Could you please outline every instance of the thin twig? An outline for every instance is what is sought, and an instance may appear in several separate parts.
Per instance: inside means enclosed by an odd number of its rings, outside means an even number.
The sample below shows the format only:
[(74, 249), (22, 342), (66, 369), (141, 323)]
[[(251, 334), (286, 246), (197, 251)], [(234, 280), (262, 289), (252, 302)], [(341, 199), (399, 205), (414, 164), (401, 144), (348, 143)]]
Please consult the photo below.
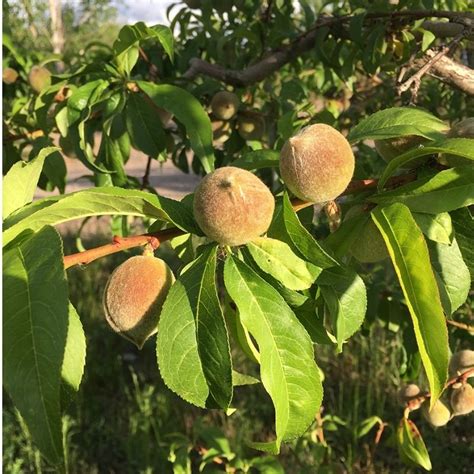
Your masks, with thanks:
[(459, 322), (453, 320), (449, 320), (448, 318), (447, 322), (448, 324), (458, 328), (466, 330), (469, 332), (474, 332), (474, 326), (471, 326), (465, 323)]
[(150, 184), (149, 178), (151, 169), (151, 164), (153, 159), (152, 156), (148, 156), (146, 167), (144, 175), (142, 179), (142, 183), (141, 188), (142, 190), (148, 187)]
[(426, 61), (426, 63), (413, 75), (397, 87), (397, 91), (399, 95), (404, 92), (412, 88), (412, 102), (415, 102), (417, 97), (421, 82), (422, 77), (444, 56), (450, 52), (465, 36), (467, 34), (467, 30), (465, 29), (446, 45), (440, 48), (440, 50), (436, 54)]

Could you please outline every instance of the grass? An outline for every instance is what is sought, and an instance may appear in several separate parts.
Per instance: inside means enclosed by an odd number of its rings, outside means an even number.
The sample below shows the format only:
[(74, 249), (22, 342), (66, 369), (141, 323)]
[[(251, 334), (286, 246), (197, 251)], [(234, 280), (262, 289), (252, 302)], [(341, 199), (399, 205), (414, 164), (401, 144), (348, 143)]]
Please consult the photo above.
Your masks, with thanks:
[[(405, 473), (419, 472), (401, 465), (393, 439), (393, 428), (402, 415), (402, 410), (397, 401), (397, 389), (400, 384), (400, 368), (405, 359), (401, 331), (394, 332), (376, 323), (360, 332), (345, 346), (343, 354), (336, 355), (331, 347), (318, 346), (316, 350), (317, 361), (325, 374), (324, 409), (320, 417), (302, 438), (284, 445), (280, 456), (273, 461), (273, 470), (257, 470), (255, 458), (270, 465), (270, 459), (246, 447), (246, 440), (264, 439), (272, 433), (273, 411), (270, 401), (260, 386), (237, 388), (233, 405), (239, 409), (229, 418), (219, 411), (204, 411), (186, 404), (165, 387), (157, 371), (154, 340), (148, 341), (141, 352), (111, 331), (104, 319), (101, 304), (101, 294), (112, 269), (129, 255), (120, 254), (95, 262), (84, 268), (74, 268), (68, 271), (72, 300), (81, 316), (87, 339), (87, 363), (83, 383), (76, 400), (67, 409), (63, 419), (63, 431), (66, 473), (175, 473), (198, 472), (198, 466), (209, 458), (204, 472), (226, 472), (307, 473)], [(474, 452), (469, 424), (473, 420), (466, 417), (456, 418), (445, 428), (434, 431), (416, 413), (414, 418), (429, 446), (435, 473), (471, 472)], [(5, 395), (4, 408), (3, 466), (6, 473), (47, 473), (56, 471), (43, 460), (33, 444), (21, 419)], [(374, 442), (377, 426), (360, 438), (357, 429), (364, 421), (376, 415), (388, 424), (377, 447)], [(234, 353), (236, 364), (251, 370), (241, 355)], [(323, 426), (324, 442), (321, 437), (320, 422)]]

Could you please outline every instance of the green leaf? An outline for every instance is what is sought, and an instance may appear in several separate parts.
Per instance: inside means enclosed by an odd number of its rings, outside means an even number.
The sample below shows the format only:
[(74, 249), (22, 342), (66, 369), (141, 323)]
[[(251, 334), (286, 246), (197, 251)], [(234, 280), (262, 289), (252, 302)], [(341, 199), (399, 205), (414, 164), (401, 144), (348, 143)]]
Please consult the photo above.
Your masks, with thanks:
[(43, 166), (45, 159), (53, 153), (60, 149), (56, 147), (49, 147), (43, 149), (36, 158), (28, 162), (21, 161), (14, 164), (3, 179), (3, 218), (5, 218), (13, 212), (32, 201)]
[(432, 214), (438, 214), (474, 204), (474, 167), (468, 166), (463, 166), (442, 171), (433, 176), (423, 178), (395, 189), (395, 190), (382, 193), (369, 197), (370, 200), (379, 204), (389, 204), (399, 202), (404, 204), (413, 211)]
[(208, 173), (214, 170), (214, 155), (212, 145), (212, 129), (209, 117), (197, 99), (185, 90), (172, 85), (160, 84), (155, 84), (143, 81), (138, 81), (137, 85), (156, 105), (172, 113), (185, 127), (190, 140), (191, 146), (194, 151), (199, 158), (205, 171)]
[(400, 455), (403, 461), (410, 465), (420, 466), (426, 470), (430, 471), (432, 467), (429, 454), (419, 431), (415, 424), (410, 419), (403, 418), (401, 421), (397, 430), (397, 444)]
[(138, 94), (131, 94), (128, 99), (126, 109), (126, 118), (127, 128), (135, 148), (156, 159), (160, 153), (165, 149), (165, 135), (160, 118), (155, 107), (145, 100), (146, 99)]
[(310, 288), (322, 270), (298, 257), (287, 244), (278, 240), (264, 237), (253, 240), (247, 246), (251, 255), (261, 269), (275, 278), (288, 288), (294, 290), (301, 290)]
[(356, 434), (357, 438), (361, 438), (367, 434), (371, 431), (373, 427), (379, 425), (379, 426), (383, 425), (383, 422), (381, 418), (377, 416), (372, 416), (360, 422), (356, 428)]
[(464, 208), (451, 213), (452, 222), (455, 230), (455, 236), (465, 263), (468, 267), (471, 275), (471, 281), (474, 281), (474, 220), (468, 208)]
[(469, 269), (465, 263), (455, 238), (451, 245), (447, 245), (438, 243), (431, 243), (429, 246), (433, 268), (437, 280), (441, 298), (446, 315), (452, 315), (467, 299), (471, 285)]
[(440, 153), (448, 153), (451, 155), (460, 156), (469, 159), (474, 160), (474, 140), (465, 138), (450, 138), (439, 142), (419, 147), (402, 154), (390, 161), (384, 170), (378, 184), (378, 189), (382, 190), (387, 181), (393, 174), (396, 170), (410, 162), (422, 156), (430, 155)]
[(66, 343), (68, 320), (68, 304), (67, 285), (62, 260), (61, 238), (53, 228), (46, 227), (36, 234), (4, 253), (3, 266), (4, 275), (3, 354), (3, 370), (4, 384), (15, 405), (22, 415), (35, 442), (45, 457), (53, 464), (57, 464), (62, 458), (62, 443), (60, 405), (60, 394), (61, 372)]
[(139, 22), (134, 25), (127, 25), (122, 28), (119, 33), (118, 38), (113, 45), (113, 49), (116, 55), (116, 60), (119, 68), (124, 74), (128, 75), (135, 65), (138, 59), (139, 51), (138, 45), (142, 41), (154, 38), (158, 40), (163, 47), (167, 55), (173, 60), (173, 54), (174, 50), (173, 41), (173, 36), (171, 31), (168, 27), (160, 25), (156, 25), (152, 27), (148, 27), (144, 22)]
[(289, 237), (294, 245), (305, 259), (312, 263), (316, 266), (322, 268), (327, 268), (337, 266), (338, 262), (319, 244), (300, 222), (291, 204), (288, 194), (285, 192), (283, 199), (283, 216), (286, 229)]
[(25, 229), (31, 229), (35, 231), (46, 225), (55, 225), (77, 219), (99, 215), (128, 215), (152, 217), (169, 222), (187, 232), (198, 233), (191, 210), (186, 206), (177, 201), (138, 190), (130, 190), (114, 187), (106, 187), (102, 188), (93, 188), (63, 196), (34, 202), (20, 211), (4, 222), (3, 245), (5, 245)]
[(432, 43), (436, 40), (436, 36), (431, 31), (420, 28), (420, 32), (421, 30), (423, 35), (422, 40), (422, 50), (423, 52), (427, 50)]
[(76, 310), (73, 305), (69, 302), (67, 336), (63, 361), (61, 370), (62, 386), (62, 398), (69, 398), (76, 392), (78, 392), (83, 376), (86, 359), (86, 341), (85, 336), (81, 322)]
[(280, 448), (281, 442), (301, 435), (312, 422), (322, 400), (322, 387), (310, 337), (287, 304), (275, 289), (261, 278), (244, 263), (232, 257), (227, 257), (224, 269), (224, 279), (227, 290), (239, 310), (242, 322), (256, 341), (259, 348), (261, 365), (260, 371), (262, 383), (273, 401), (276, 417), (276, 440), (268, 443), (252, 443), (253, 447), (276, 454)]
[(434, 215), (433, 214), (417, 213), (412, 213), (412, 214), (417, 224), (425, 235), (431, 240), (440, 243), (450, 245), (453, 238), (453, 229), (450, 215), (446, 212)]
[(232, 372), (232, 380), (233, 386), (237, 386), (252, 385), (260, 383), (260, 380), (252, 376), (240, 373), (234, 370)]
[(335, 334), (338, 346), (338, 350), (342, 350), (342, 344), (356, 332), (361, 326), (364, 320), (367, 307), (367, 297), (365, 284), (359, 275), (353, 269), (336, 267), (331, 269), (325, 269), (318, 279), (317, 282), (320, 287), (321, 293), (327, 305), (331, 317), (333, 329)]
[(158, 327), (157, 354), (160, 372), (166, 385), (185, 400), (200, 407), (210, 406), (229, 407), (232, 396), (232, 367), (227, 332), (217, 293), (215, 278), (217, 247), (212, 246), (199, 256), (176, 281), (171, 288), (162, 310)]
[(254, 170), (272, 167), (273, 168), (279, 167), (280, 153), (274, 150), (267, 150), (263, 149), (261, 150), (257, 150), (246, 153), (241, 157), (231, 163), (231, 165), (237, 167), (248, 170)]
[(67, 117), (69, 126), (74, 124), (81, 118), (82, 112), (92, 105), (100, 96), (109, 85), (107, 81), (101, 79), (97, 79), (75, 89), (74, 91), (67, 101)]
[(366, 118), (351, 130), (348, 136), (348, 140), (353, 143), (368, 139), (382, 139), (408, 135), (413, 135), (422, 136), (429, 139), (433, 139), (440, 138), (440, 132), (447, 131), (448, 127), (443, 121), (426, 111), (421, 109), (409, 107), (394, 107), (379, 111)]
[(417, 343), (428, 380), (431, 394), (430, 401), (431, 407), (439, 397), (446, 381), (449, 356), (448, 337), (445, 319), (436, 280), (432, 269), (427, 246), (422, 233), (418, 227), (409, 210), (405, 205), (397, 203), (386, 207), (377, 207), (371, 214), (384, 239), (401, 286), (412, 320)]

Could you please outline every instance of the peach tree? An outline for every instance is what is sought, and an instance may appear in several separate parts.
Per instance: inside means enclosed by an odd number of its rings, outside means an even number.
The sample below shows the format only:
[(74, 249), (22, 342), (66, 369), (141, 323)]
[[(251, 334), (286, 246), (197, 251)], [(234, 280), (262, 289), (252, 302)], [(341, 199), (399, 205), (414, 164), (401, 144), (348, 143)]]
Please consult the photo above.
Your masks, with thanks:
[[(8, 70), (4, 69), (5, 92), (3, 210), (4, 321), (4, 385), (42, 453), (54, 465), (62, 461), (61, 413), (80, 386), (86, 359), (86, 341), (80, 318), (69, 300), (67, 268), (141, 246), (145, 255), (132, 257), (112, 273), (104, 295), (104, 317), (115, 331), (140, 347), (156, 333), (157, 372), (170, 389), (192, 405), (231, 412), (234, 386), (262, 383), (273, 405), (275, 418), (273, 439), (248, 441), (256, 449), (277, 455), (283, 442), (304, 435), (324, 402), (317, 346), (330, 345), (339, 354), (350, 337), (375, 318), (398, 311), (414, 340), (405, 347), (411, 372), (417, 380), (421, 361), (426, 387), (408, 386), (402, 389), (403, 416), (395, 431), (401, 458), (431, 470), (428, 451), (409, 413), (421, 406), (430, 424), (441, 426), (454, 416), (469, 414), (474, 407), (470, 378), (474, 373), (471, 350), (451, 356), (447, 326), (473, 328), (452, 316), (468, 299), (473, 272), (472, 238), (474, 231), (470, 207), (474, 202), (474, 119), (448, 124), (458, 110), (468, 116), (473, 72), (448, 54), (472, 35), (472, 17), (461, 10), (404, 9), (405, 5), (364, 9), (356, 1), (319, 13), (306, 2), (295, 12), (293, 2), (220, 2), (204, 1), (177, 5), (171, 26), (125, 25), (112, 47), (87, 47), (61, 75), (49, 69), (47, 59), (40, 64), (4, 38)], [(109, 215), (114, 236), (112, 243), (65, 256), (57, 224)], [(150, 161), (169, 159), (182, 170), (206, 175), (193, 193), (178, 201), (161, 196), (149, 185)], [(82, 162), (94, 187), (64, 195), (67, 174), (63, 154)], [(127, 175), (126, 167), (132, 147), (149, 157), (143, 181)], [(167, 241), (181, 264), (175, 275), (153, 252)], [(233, 365), (234, 351), (241, 351), (259, 370), (257, 379)], [(132, 235), (129, 216), (141, 217), (146, 233)], [(437, 80), (423, 78), (430, 71), (448, 83), (441, 99), (432, 93), (441, 90)], [(397, 283), (390, 293), (384, 288), (382, 274), (392, 272)], [(34, 201), (37, 186), (61, 193)], [(363, 435), (384, 421), (372, 418), (359, 431)], [(416, 71), (407, 78), (398, 73), (398, 67)], [(422, 2), (442, 8), (446, 2)]]

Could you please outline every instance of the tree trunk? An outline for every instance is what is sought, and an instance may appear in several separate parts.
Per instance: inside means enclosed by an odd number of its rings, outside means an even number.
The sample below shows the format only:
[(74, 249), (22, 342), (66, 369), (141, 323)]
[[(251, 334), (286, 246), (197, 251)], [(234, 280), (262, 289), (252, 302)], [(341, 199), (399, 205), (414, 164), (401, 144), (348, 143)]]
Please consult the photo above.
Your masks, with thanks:
[(56, 54), (61, 55), (63, 52), (65, 40), (64, 35), (64, 30), (62, 18), (62, 7), (61, 0), (49, 0), (50, 11), (51, 21), (52, 41), (53, 51)]

